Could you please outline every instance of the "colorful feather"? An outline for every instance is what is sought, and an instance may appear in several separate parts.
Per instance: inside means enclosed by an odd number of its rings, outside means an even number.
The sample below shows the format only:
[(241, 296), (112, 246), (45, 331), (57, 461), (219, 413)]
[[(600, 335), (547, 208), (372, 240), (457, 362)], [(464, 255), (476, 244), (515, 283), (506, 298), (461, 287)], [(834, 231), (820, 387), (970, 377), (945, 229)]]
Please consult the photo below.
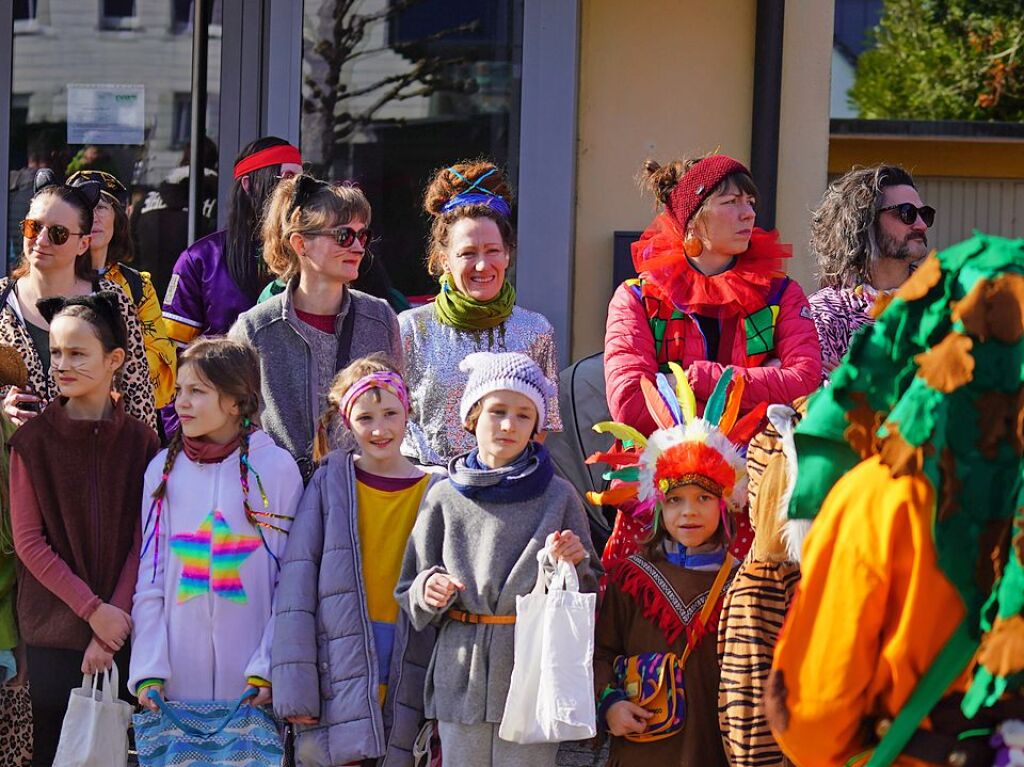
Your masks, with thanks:
[(634, 465), (639, 459), (639, 454), (635, 452), (615, 451), (610, 452), (597, 452), (586, 458), (585, 463), (589, 465), (600, 463), (605, 463), (614, 466)]
[(677, 399), (680, 404), (683, 417), (685, 423), (691, 423), (696, 417), (696, 399), (685, 372), (677, 362), (669, 362), (668, 365), (675, 379)]
[(737, 419), (746, 383), (745, 379), (741, 376), (737, 376), (729, 393), (725, 409), (719, 424), (719, 428), (727, 437)]
[(673, 415), (674, 421), (673, 425), (677, 425), (682, 423), (682, 414), (677, 395), (670, 385), (666, 376), (659, 372), (656, 376), (656, 381), (659, 392), (661, 396), (670, 409)]
[(630, 466), (624, 468), (603, 473), (602, 477), (607, 481), (615, 480), (619, 480), (627, 482), (638, 482), (640, 478), (640, 470), (639, 466)]
[(675, 420), (671, 410), (664, 400), (657, 387), (647, 377), (640, 377), (640, 386), (649, 412), (659, 429), (668, 429), (675, 425)]
[(745, 416), (737, 421), (731, 430), (726, 436), (735, 444), (743, 445), (747, 443), (758, 430), (767, 410), (768, 404), (762, 402), (745, 415)]
[(641, 447), (646, 447), (647, 439), (638, 431), (634, 428), (627, 425), (609, 421), (596, 423), (592, 428), (596, 433), (609, 433), (621, 441), (633, 443)]
[(711, 395), (708, 400), (705, 408), (704, 419), (714, 426), (718, 425), (721, 419), (725, 406), (727, 393), (733, 374), (733, 367), (726, 367), (723, 371)]
[(636, 498), (638, 491), (638, 486), (631, 484), (625, 484), (610, 489), (600, 493), (588, 492), (586, 495), (588, 501), (594, 505), (602, 505), (617, 506), (625, 502)]

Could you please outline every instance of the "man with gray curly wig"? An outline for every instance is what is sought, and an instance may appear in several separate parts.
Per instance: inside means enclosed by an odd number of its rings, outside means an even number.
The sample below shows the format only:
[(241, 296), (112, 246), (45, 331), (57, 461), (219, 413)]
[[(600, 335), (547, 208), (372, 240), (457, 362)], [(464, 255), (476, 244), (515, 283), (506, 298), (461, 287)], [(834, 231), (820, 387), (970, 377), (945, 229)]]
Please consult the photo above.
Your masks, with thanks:
[(811, 247), (817, 261), (821, 289), (808, 298), (822, 349), (823, 369), (827, 375), (845, 355), (855, 330), (872, 321), (869, 312), (879, 294), (894, 291), (909, 277), (916, 265), (928, 252), (927, 230), (934, 221), (935, 209), (923, 205), (911, 174), (899, 166), (878, 165), (853, 169), (830, 184), (812, 218)]

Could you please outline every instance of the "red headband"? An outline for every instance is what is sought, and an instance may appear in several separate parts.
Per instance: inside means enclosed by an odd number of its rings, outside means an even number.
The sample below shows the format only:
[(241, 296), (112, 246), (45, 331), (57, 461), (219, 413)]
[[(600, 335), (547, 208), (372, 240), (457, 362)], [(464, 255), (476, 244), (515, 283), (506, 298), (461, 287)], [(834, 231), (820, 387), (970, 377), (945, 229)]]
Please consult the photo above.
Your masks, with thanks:
[(257, 152), (239, 161), (234, 167), (234, 178), (238, 179), (258, 169), (287, 163), (302, 164), (302, 159), (300, 150), (289, 144), (270, 147)]
[(704, 201), (725, 178), (735, 173), (742, 173), (750, 177), (750, 171), (740, 162), (725, 155), (712, 155), (701, 160), (691, 167), (672, 191), (666, 208), (685, 231), (690, 220)]

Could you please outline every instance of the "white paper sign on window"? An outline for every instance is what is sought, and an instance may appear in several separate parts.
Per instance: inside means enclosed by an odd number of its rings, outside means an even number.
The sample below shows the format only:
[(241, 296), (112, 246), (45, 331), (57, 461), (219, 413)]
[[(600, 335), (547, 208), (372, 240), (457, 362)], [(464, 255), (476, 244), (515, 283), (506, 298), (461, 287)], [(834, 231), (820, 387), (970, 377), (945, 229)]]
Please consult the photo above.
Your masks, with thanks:
[(67, 89), (67, 140), (69, 144), (143, 144), (145, 140), (145, 86), (141, 84), (68, 84)]

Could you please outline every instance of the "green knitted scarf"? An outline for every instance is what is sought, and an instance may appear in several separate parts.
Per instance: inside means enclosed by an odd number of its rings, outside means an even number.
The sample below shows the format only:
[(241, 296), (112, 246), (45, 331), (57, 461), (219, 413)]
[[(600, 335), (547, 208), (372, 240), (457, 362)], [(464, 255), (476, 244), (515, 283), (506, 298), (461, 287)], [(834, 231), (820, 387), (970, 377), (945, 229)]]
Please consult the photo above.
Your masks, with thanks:
[(509, 318), (515, 306), (516, 298), (515, 288), (506, 280), (497, 296), (489, 302), (479, 302), (457, 289), (449, 272), (445, 272), (441, 279), (441, 291), (434, 303), (436, 316), (440, 322), (460, 330), (484, 330), (496, 327)]

